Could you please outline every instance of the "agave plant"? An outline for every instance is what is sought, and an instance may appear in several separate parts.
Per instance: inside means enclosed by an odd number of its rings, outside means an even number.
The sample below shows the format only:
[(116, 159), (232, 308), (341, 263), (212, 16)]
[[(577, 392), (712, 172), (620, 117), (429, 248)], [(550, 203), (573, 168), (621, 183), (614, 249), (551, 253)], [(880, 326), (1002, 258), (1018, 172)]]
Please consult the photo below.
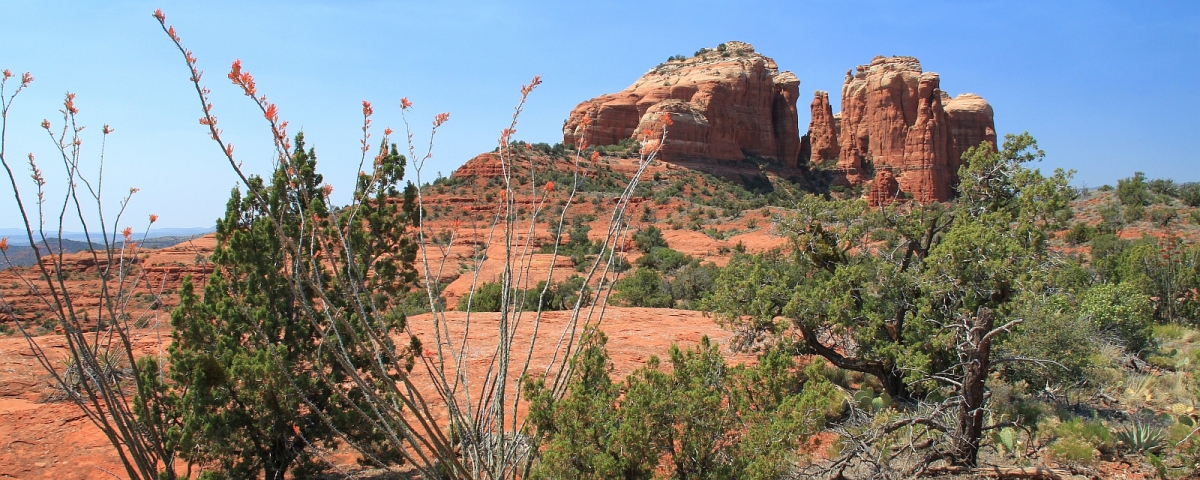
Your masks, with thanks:
[(1121, 442), (1129, 451), (1140, 453), (1153, 453), (1162, 449), (1164, 440), (1162, 429), (1153, 427), (1142, 422), (1141, 419), (1135, 419), (1134, 424), (1117, 432), (1117, 440)]

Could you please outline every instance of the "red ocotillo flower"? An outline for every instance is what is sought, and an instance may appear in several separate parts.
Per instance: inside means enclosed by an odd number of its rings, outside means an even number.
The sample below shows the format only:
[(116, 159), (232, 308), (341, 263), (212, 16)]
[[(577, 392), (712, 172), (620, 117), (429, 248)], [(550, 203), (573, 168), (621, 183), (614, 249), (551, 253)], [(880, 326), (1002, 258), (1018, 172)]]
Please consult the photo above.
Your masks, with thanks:
[(532, 90), (541, 84), (540, 75), (533, 77), (530, 84), (522, 86), (522, 95), (526, 96), (533, 91)]
[(433, 124), (434, 128), (440, 127), (443, 124), (448, 120), (450, 114), (448, 112), (444, 112), (436, 115)]
[(0, 238), (0, 252), (6, 252), (8, 247), (8, 238), (10, 237), (3, 237), (5, 238)]
[(6, 69), (4, 69), (2, 73), (4, 81), (11, 77), (13, 76), (13, 75), (10, 70)]
[(402, 110), (406, 110), (412, 107), (413, 103), (406, 98), (408, 97), (402, 97), (401, 101), (400, 101), (402, 109)]
[(384, 132), (385, 134), (385, 136), (393, 133), (393, 130), (389, 128), (385, 128)]
[(153, 15), (155, 18), (161, 22), (165, 21), (165, 16), (161, 9), (156, 9)]
[(661, 117), (661, 121), (666, 125), (672, 125), (673, 123), (670, 113), (664, 113)]
[(122, 232), (125, 242), (130, 242), (132, 239), (132, 228), (130, 227), (125, 227), (123, 231)]
[(149, 216), (149, 220), (151, 224), (155, 223), (157, 221), (158, 217), (158, 215), (156, 214), (150, 214)]
[(240, 59), (235, 59), (231, 65), (231, 69), (227, 76), (234, 84), (242, 88), (245, 95), (253, 97), (257, 94), (256, 85), (252, 75), (248, 72), (243, 72), (242, 69)]
[(600, 154), (598, 150), (592, 152), (591, 159), (594, 162), (598, 160), (600, 158)]
[(554, 183), (551, 181), (547, 181), (544, 187), (547, 192), (553, 192), (554, 188)]
[(79, 110), (75, 107), (74, 102), (75, 94), (68, 92), (66, 95), (64, 102), (64, 106), (67, 112), (71, 114), (77, 114)]

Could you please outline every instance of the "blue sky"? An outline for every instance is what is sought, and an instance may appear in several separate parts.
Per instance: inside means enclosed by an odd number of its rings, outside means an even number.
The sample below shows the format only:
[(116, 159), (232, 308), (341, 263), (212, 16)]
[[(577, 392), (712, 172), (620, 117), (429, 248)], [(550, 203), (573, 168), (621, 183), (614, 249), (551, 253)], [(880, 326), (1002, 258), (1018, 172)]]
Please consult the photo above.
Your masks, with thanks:
[[(346, 193), (358, 163), (362, 99), (375, 103), (376, 141), (385, 126), (400, 129), (399, 98), (407, 96), (416, 104), (411, 118), (421, 138), (435, 113), (450, 111), (422, 180), (427, 181), (494, 147), (499, 131), (506, 126), (521, 85), (537, 74), (546, 82), (535, 92), (518, 128), (517, 139), (556, 143), (567, 112), (580, 101), (624, 88), (664, 59), (730, 40), (745, 40), (801, 79), (801, 125), (806, 127), (812, 90), (829, 90), (835, 105), (845, 71), (880, 54), (918, 56), (926, 70), (939, 72), (946, 92), (977, 92), (994, 106), (999, 133), (1031, 131), (1048, 155), (1043, 167), (1077, 169), (1076, 183), (1098, 186), (1143, 170), (1148, 176), (1200, 182), (1200, 156), (1195, 145), (1200, 126), (1200, 2), (1053, 2), (925, 1), (715, 2), (693, 1), (591, 2), (124, 2), (22, 2), (6, 4), (0, 24), (0, 68), (32, 72), (36, 79), (10, 112), (8, 155), (23, 170), (25, 153), (33, 152), (47, 171), (53, 194), (60, 171), (52, 145), (38, 126), (44, 117), (59, 125), (62, 94), (74, 91), (86, 126), (84, 154), (94, 167), (99, 151), (100, 127), (107, 122), (117, 130), (108, 143), (105, 180), (109, 193), (139, 187), (124, 222), (140, 228), (150, 212), (160, 215), (159, 227), (209, 226), (220, 215), (236, 178), (197, 120), (200, 111), (181, 59), (150, 15), (160, 7), (199, 59), (222, 129), (250, 170), (264, 172), (271, 167), (270, 138), (261, 117), (224, 77), (232, 60), (240, 59), (295, 131), (302, 128), (335, 192)], [(6, 181), (0, 196), (0, 227), (20, 226)], [(110, 219), (117, 199), (109, 198)]]

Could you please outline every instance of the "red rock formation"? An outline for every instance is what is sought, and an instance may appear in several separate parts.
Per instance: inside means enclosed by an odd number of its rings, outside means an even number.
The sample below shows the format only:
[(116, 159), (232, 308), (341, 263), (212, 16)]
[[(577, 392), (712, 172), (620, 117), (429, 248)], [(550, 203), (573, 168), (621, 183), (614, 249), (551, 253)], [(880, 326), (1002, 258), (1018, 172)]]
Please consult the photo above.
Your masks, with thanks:
[(961, 166), (961, 157), (969, 148), (974, 147), (985, 141), (995, 148), (997, 144), (997, 138), (994, 126), (993, 111), (991, 106), (982, 98), (972, 93), (963, 93), (951, 99), (945, 94), (942, 102), (950, 121), (952, 142), (951, 149), (951, 158)]
[(816, 91), (811, 107), (811, 117), (808, 136), (811, 146), (810, 162), (818, 164), (838, 158), (840, 151), (838, 140), (838, 130), (829, 100), (828, 92), (822, 91)]
[(563, 127), (565, 145), (582, 141), (589, 145), (611, 145), (627, 138), (655, 138), (662, 133), (664, 114), (673, 122), (659, 156), (664, 160), (689, 159), (741, 160), (748, 155), (772, 157), (794, 167), (799, 157), (800, 139), (796, 109), (799, 81), (790, 71), (780, 73), (774, 61), (755, 52), (751, 45), (740, 42), (728, 42), (723, 53), (714, 50), (683, 60), (672, 60), (653, 69), (624, 91), (601, 96), (581, 103), (571, 112)]
[(878, 172), (868, 192), (868, 202), (871, 207), (876, 207), (890, 204), (897, 200), (897, 196), (899, 192), (899, 185), (891, 171), (886, 169)]
[[(177, 292), (184, 278), (189, 275), (198, 281), (212, 272), (212, 264), (205, 260), (216, 246), (215, 234), (210, 234), (162, 249), (127, 250), (123, 257), (118, 257), (111, 266), (115, 271), (119, 261), (132, 275), (125, 285), (134, 295), (122, 307), (134, 319), (140, 321), (159, 312), (169, 312), (178, 302)], [(75, 308), (94, 309), (101, 305), (101, 272), (109, 268), (107, 257), (103, 254), (94, 255), (88, 251), (63, 254), (60, 268), (67, 274), (62, 287), (70, 294)], [(0, 295), (18, 313), (15, 318), (24, 321), (49, 318), (53, 316), (42, 295), (29, 288), (22, 278), (35, 278), (40, 273), (33, 267), (15, 267), (0, 271)], [(51, 272), (57, 271), (52, 257), (46, 256), (39, 261)], [(13, 321), (11, 317), (0, 316), (0, 325)], [(94, 314), (87, 327), (95, 326)]]
[[(892, 170), (901, 191), (909, 193), (916, 201), (945, 201), (953, 196), (960, 156), (967, 146), (990, 138), (994, 145), (995, 137), (991, 107), (978, 96), (965, 94), (954, 100), (944, 101), (948, 96), (941, 91), (937, 74), (922, 71), (919, 61), (912, 57), (879, 57), (848, 72), (842, 91), (842, 120), (838, 166), (852, 185), (865, 184), (871, 171)], [(947, 103), (957, 104), (948, 109)]]
[(503, 167), (497, 155), (492, 153), (484, 153), (478, 155), (465, 163), (453, 172), (451, 176), (457, 178), (464, 178), (471, 177), (486, 178), (497, 177), (503, 175)]
[[(901, 173), (898, 183), (918, 201), (923, 202), (948, 200), (952, 195), (952, 164), (950, 154), (950, 136), (947, 116), (942, 106), (939, 85), (939, 76), (935, 73), (927, 72), (920, 75), (918, 83), (916, 117), (906, 134), (900, 169)], [(880, 166), (876, 168), (896, 168), (892, 166)]]

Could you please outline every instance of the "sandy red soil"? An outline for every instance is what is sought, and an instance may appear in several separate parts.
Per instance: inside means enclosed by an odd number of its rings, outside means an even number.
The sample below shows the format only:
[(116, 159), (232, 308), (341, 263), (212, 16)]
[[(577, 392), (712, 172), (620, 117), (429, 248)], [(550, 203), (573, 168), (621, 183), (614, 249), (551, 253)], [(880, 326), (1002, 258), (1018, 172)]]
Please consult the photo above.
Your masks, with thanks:
[[(50, 390), (45, 372), (30, 354), (30, 349), (25, 339), (15, 336), (0, 339), (0, 478), (16, 478), (68, 480), (111, 477), (106, 471), (123, 478), (123, 470), (111, 446), (98, 428), (82, 415), (74, 403), (47, 401)], [(725, 344), (731, 335), (699, 312), (679, 310), (609, 307), (602, 325), (609, 338), (608, 347), (613, 362), (615, 375), (623, 376), (642, 365), (651, 355), (664, 356), (670, 344), (693, 345), (706, 335), (718, 342)], [(468, 337), (472, 352), (468, 357), (468, 376), (473, 379), (481, 378), (495, 344), (497, 314), (472, 314), (472, 332)], [(544, 370), (559, 335), (568, 318), (567, 312), (551, 312), (544, 316), (539, 341), (534, 349), (531, 371)], [(139, 354), (153, 355), (166, 345), (168, 332), (164, 330), (143, 329), (137, 332), (135, 344)], [(434, 342), (429, 314), (410, 318), (410, 325), (426, 346), (426, 355), (433, 357)], [(47, 335), (35, 340), (55, 357), (66, 356), (62, 336)], [(531, 317), (525, 317), (516, 337), (516, 345), (524, 352), (530, 337)], [(449, 312), (447, 318), (452, 333), (459, 336), (465, 323), (465, 313)], [(730, 354), (731, 361), (738, 362), (748, 358)], [(428, 381), (418, 365), (418, 376)]]

